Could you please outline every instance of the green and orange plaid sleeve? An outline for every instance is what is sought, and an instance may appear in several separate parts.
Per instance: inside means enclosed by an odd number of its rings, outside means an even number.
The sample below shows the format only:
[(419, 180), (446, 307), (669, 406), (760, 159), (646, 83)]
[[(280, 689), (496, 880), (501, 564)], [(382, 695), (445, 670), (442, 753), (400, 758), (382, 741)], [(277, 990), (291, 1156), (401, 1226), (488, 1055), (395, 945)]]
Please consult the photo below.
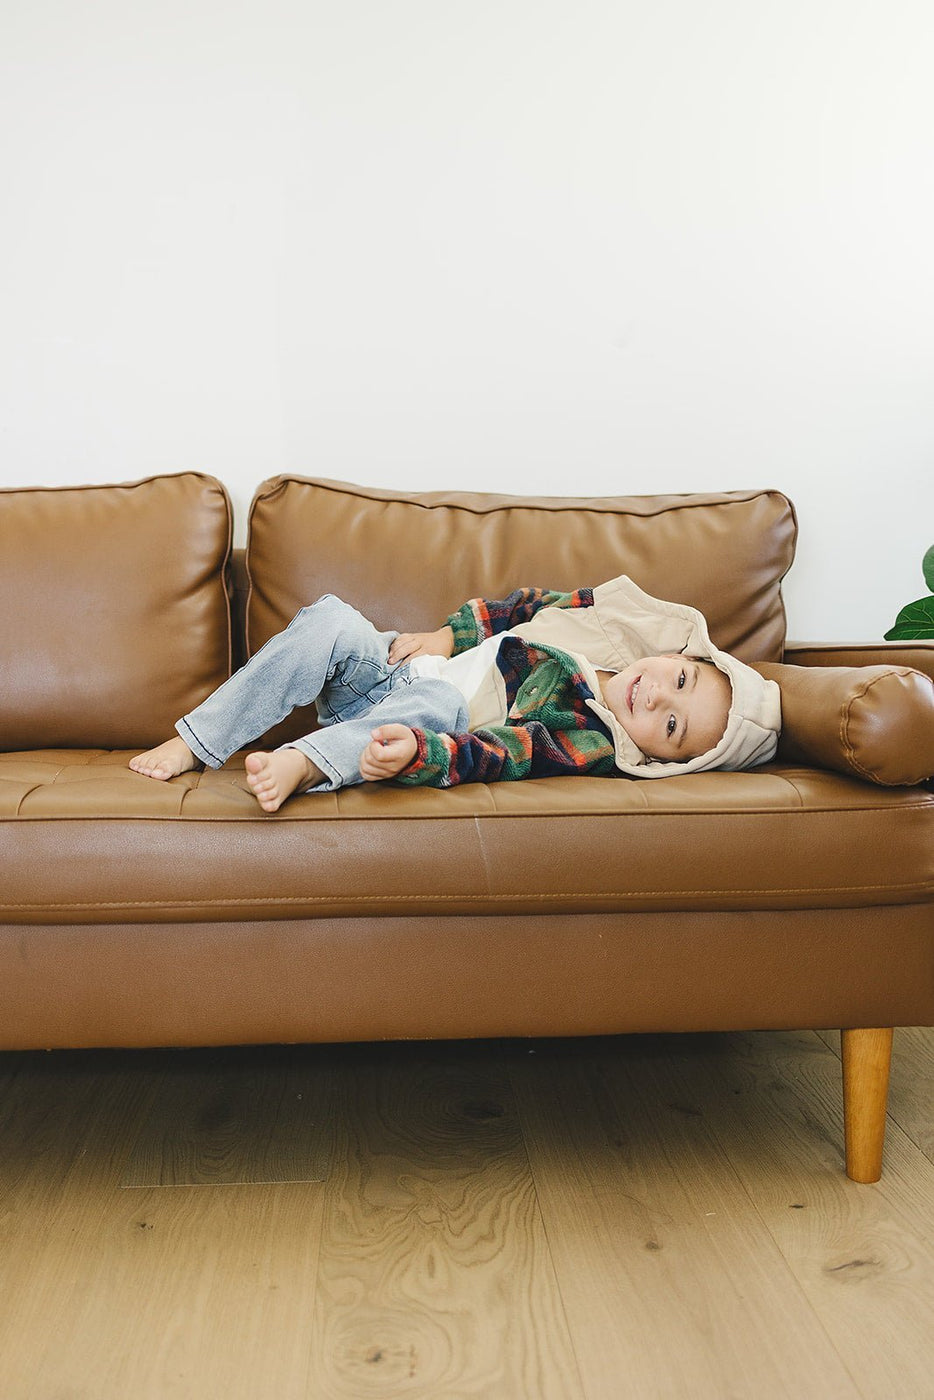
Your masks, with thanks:
[(487, 600), (480, 598), (470, 600), (446, 620), (454, 634), (454, 654), (464, 651), (497, 634), (509, 631), (531, 619), (543, 607), (577, 608), (593, 606), (593, 589), (579, 589), (568, 593), (534, 587), (516, 589), (503, 600)]
[(432, 731), (414, 730), (419, 748), (413, 762), (395, 781), (408, 785), (451, 787), (470, 782), (516, 781), (528, 778), (588, 773), (596, 776), (616, 774), (613, 745), (608, 735), (600, 729), (578, 729), (554, 733), (539, 721), (525, 725), (498, 726), (462, 734), (440, 734)]

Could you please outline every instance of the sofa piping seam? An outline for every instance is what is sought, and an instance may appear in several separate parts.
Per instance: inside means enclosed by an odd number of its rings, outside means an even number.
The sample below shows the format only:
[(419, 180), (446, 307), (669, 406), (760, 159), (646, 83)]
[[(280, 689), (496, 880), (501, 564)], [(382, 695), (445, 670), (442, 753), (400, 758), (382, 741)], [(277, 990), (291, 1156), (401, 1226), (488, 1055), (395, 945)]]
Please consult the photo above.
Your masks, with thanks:
[(719, 888), (676, 890), (670, 888), (596, 892), (571, 891), (531, 896), (524, 892), (489, 893), (473, 896), (463, 893), (451, 894), (357, 895), (350, 898), (338, 895), (253, 896), (231, 897), (214, 900), (199, 899), (177, 900), (47, 901), (2, 903), (0, 909), (7, 911), (38, 909), (87, 909), (227, 907), (245, 905), (392, 904), (447, 902), (503, 902), (520, 900), (542, 904), (570, 899), (591, 902), (613, 899), (657, 898), (782, 897), (805, 895), (848, 895), (878, 892), (934, 894), (934, 888), (926, 883), (909, 882), (897, 884), (884, 884), (773, 888), (753, 887), (726, 889)]

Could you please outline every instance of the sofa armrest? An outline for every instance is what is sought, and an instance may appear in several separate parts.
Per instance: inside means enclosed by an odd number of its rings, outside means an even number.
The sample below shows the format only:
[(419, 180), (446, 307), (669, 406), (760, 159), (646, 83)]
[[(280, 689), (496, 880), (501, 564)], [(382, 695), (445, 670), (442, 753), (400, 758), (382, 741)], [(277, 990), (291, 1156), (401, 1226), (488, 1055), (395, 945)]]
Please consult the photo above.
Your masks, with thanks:
[(920, 671), (934, 679), (934, 641), (892, 642), (879, 641), (853, 644), (788, 642), (785, 647), (783, 659), (786, 664), (813, 667), (858, 667), (878, 665), (908, 667)]
[[(923, 782), (934, 774), (934, 666), (931, 675), (904, 665), (831, 665), (825, 660), (820, 664), (798, 665), (759, 662), (754, 669), (779, 684), (782, 698), (782, 729), (777, 756), (780, 761), (814, 764), (883, 785), (909, 785)], [(857, 654), (860, 648), (840, 648), (844, 655)], [(789, 649), (791, 654), (802, 655), (802, 649)], [(868, 654), (879, 654), (875, 647)]]

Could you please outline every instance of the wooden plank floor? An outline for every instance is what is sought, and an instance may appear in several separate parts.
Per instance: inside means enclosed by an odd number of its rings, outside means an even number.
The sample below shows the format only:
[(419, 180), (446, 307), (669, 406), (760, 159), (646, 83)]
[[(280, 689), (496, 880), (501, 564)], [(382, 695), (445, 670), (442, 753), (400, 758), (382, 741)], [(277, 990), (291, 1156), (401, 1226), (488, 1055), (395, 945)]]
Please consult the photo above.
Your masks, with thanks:
[(843, 1176), (839, 1044), (834, 1032), (174, 1051), (0, 1055), (0, 1396), (4, 1400), (342, 1400), (401, 1396), (432, 1400), (884, 1400), (934, 1400), (934, 1029), (897, 1031), (884, 1176), (877, 1186), (857, 1186)]

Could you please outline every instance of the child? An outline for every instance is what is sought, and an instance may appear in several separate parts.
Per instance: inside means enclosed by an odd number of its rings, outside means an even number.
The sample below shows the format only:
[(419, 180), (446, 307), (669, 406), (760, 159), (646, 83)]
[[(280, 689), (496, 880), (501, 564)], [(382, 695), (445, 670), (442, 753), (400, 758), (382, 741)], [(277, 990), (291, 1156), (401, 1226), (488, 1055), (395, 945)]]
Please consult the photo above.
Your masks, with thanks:
[(386, 779), (438, 787), (568, 773), (617, 774), (650, 778), (714, 768), (742, 769), (767, 761), (775, 752), (781, 719), (778, 686), (711, 643), (703, 616), (693, 608), (654, 599), (623, 575), (599, 587), (566, 593), (521, 588), (499, 603), (472, 599), (434, 633), (380, 632), (360, 614), (330, 594), (303, 610), (238, 672), (176, 725), (178, 736), (130, 760), (132, 770), (161, 781), (202, 764), (219, 768), (230, 755), (302, 705), (315, 701), (322, 728), (270, 753), (247, 754), (246, 780), (264, 811), (275, 812), (295, 790), (332, 790), (349, 784)]

